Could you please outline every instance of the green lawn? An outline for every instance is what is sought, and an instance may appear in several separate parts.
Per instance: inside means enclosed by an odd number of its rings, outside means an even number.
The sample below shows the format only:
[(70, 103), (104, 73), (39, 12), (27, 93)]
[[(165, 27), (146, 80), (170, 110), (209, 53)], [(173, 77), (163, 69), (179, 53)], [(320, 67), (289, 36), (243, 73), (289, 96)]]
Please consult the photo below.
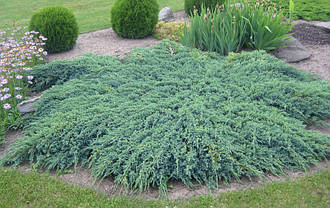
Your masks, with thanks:
[[(330, 19), (330, 4), (329, 0), (293, 0), (294, 4), (293, 18), (296, 19), (303, 19), (309, 21), (314, 20), (318, 20), (329, 21)], [(289, 13), (289, 0), (273, 0), (271, 1), (275, 2), (284, 9), (285, 13)]]
[(135, 198), (116, 197), (108, 198), (87, 188), (82, 188), (69, 184), (65, 183), (58, 179), (55, 179), (45, 174), (29, 173), (24, 173), (14, 170), (1, 168), (0, 171), (0, 207), (5, 208), (13, 207), (17, 208), (22, 207), (36, 207), (40, 208), (45, 207), (71, 207), (89, 208), (92, 207), (114, 207), (118, 208), (123, 207), (173, 207), (180, 208), (227, 207), (270, 207), (274, 208), (297, 207), (316, 207), (320, 208), (325, 207), (329, 207), (330, 203), (329, 199), (330, 195), (330, 171), (326, 170), (312, 176), (307, 176), (295, 181), (283, 182), (277, 182), (253, 189), (236, 192), (225, 193), (217, 197), (205, 196), (183, 200), (172, 201), (164, 200), (143, 200)]
[[(31, 1), (13, 0), (0, 0), (0, 26), (15, 21), (22, 25), (27, 25), (33, 13), (46, 6), (63, 5), (69, 8), (73, 11), (77, 18), (80, 29), (80, 33), (84, 33), (96, 30), (110, 27), (110, 11), (111, 7), (114, 3), (114, 0), (35, 0)], [(170, 6), (174, 11), (183, 10), (184, 0), (158, 0), (160, 7)]]
[[(31, 1), (13, 0), (0, 0), (0, 26), (15, 21), (23, 25), (27, 25), (33, 13), (46, 6), (63, 5), (71, 9), (76, 16), (80, 27), (80, 33), (84, 33), (96, 30), (110, 27), (110, 9), (114, 2), (114, 0), (35, 0)], [(297, 18), (309, 20), (330, 20), (330, 4), (327, 3), (328, 0), (294, 0), (295, 4), (295, 12), (294, 17)], [(184, 6), (184, 0), (158, 0), (160, 7), (170, 6), (173, 11), (183, 10)], [(287, 0), (273, 0), (283, 7), (288, 8)]]

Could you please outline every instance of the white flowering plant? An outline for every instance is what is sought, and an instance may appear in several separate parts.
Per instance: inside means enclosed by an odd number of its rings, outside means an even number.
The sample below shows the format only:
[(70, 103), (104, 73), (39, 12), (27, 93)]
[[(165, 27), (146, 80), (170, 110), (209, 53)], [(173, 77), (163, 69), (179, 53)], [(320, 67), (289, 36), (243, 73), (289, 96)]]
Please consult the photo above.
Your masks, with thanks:
[(4, 134), (6, 129), (19, 117), (19, 113), (17, 111), (17, 104), (25, 99), (28, 89), (28, 85), (32, 83), (33, 76), (29, 76), (29, 72), (33, 66), (44, 63), (47, 53), (43, 48), (47, 39), (35, 31), (26, 31), (26, 27), (17, 26), (14, 24), (3, 29), (0, 29), (0, 116), (1, 120), (0, 129), (0, 136)]

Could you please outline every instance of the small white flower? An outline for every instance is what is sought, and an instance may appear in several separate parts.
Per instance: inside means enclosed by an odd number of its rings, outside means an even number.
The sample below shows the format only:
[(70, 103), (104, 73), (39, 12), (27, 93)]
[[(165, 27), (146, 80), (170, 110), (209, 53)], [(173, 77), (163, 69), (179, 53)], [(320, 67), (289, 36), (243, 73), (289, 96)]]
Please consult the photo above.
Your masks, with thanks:
[(16, 75), (16, 77), (15, 75), (16, 79), (22, 79), (24, 77), (21, 75)]
[(3, 107), (5, 110), (9, 110), (11, 107), (12, 106), (8, 103), (7, 103), (3, 105)]
[(1, 82), (1, 84), (5, 85), (6, 83), (7, 85), (8, 81), (7, 79), (3, 79)]
[(20, 95), (16, 95), (16, 99), (22, 99), (22, 96)]
[(5, 88), (1, 91), (4, 92), (8, 92), (9, 90), (9, 88)]

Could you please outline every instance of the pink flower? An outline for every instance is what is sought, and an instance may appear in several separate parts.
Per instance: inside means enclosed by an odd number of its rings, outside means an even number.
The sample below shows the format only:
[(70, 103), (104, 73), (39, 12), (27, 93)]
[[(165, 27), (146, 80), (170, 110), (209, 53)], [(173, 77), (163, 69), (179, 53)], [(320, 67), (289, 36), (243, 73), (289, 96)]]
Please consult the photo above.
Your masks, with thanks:
[(4, 92), (8, 92), (9, 90), (9, 88), (5, 88), (1, 91)]
[(22, 79), (24, 77), (21, 75), (16, 75), (16, 79)]
[(29, 80), (32, 80), (33, 78), (33, 76), (27, 76), (28, 81)]
[(9, 110), (11, 107), (12, 106), (8, 103), (7, 103), (3, 105), (3, 107), (5, 110)]
[(24, 67), (23, 70), (28, 71), (32, 70), (32, 68), (30, 67)]
[(45, 55), (47, 55), (47, 51), (43, 51), (43, 55), (47, 56)]
[(11, 94), (5, 94), (2, 98), (5, 100), (11, 97)]
[(16, 99), (22, 99), (22, 96), (20, 95), (16, 95)]
[(7, 85), (8, 81), (7, 79), (3, 79), (1, 82), (1, 84), (5, 85), (6, 83)]
[(23, 89), (19, 87), (14, 87), (16, 88), (14, 89), (18, 91)]

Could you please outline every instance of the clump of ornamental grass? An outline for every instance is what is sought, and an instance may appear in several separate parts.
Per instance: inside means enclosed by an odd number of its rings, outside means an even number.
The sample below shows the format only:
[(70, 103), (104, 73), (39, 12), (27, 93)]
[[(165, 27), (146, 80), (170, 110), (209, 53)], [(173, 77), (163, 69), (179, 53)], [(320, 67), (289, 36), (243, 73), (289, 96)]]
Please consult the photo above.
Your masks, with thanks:
[(23, 27), (14, 25), (1, 30), (0, 31), (0, 116), (1, 120), (0, 129), (0, 135), (3, 135), (10, 126), (19, 116), (16, 106), (20, 102), (25, 99), (28, 88), (28, 84), (32, 84), (33, 76), (29, 75), (32, 66), (43, 63), (47, 52), (43, 50), (44, 42), (46, 39), (37, 32), (33, 31), (28, 31), (24, 32), (26, 28), (21, 28)]
[[(93, 57), (98, 63), (92, 73), (71, 79), (44, 91), (41, 99), (37, 102), (36, 111), (30, 115), (25, 127), (25, 137), (18, 140), (11, 148), (10, 153), (1, 160), (1, 165), (16, 165), (28, 161), (38, 167), (47, 169), (64, 170), (76, 165), (88, 166), (95, 178), (102, 179), (110, 176), (114, 178), (116, 184), (121, 184), (130, 189), (141, 191), (153, 187), (158, 187), (161, 194), (166, 194), (168, 180), (180, 180), (190, 187), (196, 183), (205, 184), (211, 189), (217, 187), (219, 181), (239, 180), (243, 176), (251, 177), (255, 176), (263, 177), (265, 173), (282, 174), (285, 169), (296, 170), (307, 170), (310, 164), (326, 158), (330, 155), (330, 137), (307, 129), (305, 124), (312, 124), (320, 118), (330, 118), (330, 83), (287, 65), (263, 51), (237, 54), (231, 53), (226, 58), (214, 53), (188, 48), (167, 40), (151, 48), (133, 50), (123, 64), (117, 59), (105, 59), (97, 56)], [(78, 64), (75, 60), (70, 64)]]
[(290, 21), (286, 21), (282, 13), (270, 6), (266, 7), (244, 1), (241, 3), (234, 4), (230, 1), (220, 6), (218, 6), (214, 10), (202, 7), (201, 13), (195, 12), (191, 19), (189, 26), (186, 26), (180, 41), (183, 45), (197, 48), (203, 50), (214, 51), (219, 53), (222, 55), (227, 55), (231, 52), (237, 52), (247, 48), (262, 50), (273, 50), (279, 47), (283, 43), (287, 41), (291, 34), (289, 32), (292, 28)]

